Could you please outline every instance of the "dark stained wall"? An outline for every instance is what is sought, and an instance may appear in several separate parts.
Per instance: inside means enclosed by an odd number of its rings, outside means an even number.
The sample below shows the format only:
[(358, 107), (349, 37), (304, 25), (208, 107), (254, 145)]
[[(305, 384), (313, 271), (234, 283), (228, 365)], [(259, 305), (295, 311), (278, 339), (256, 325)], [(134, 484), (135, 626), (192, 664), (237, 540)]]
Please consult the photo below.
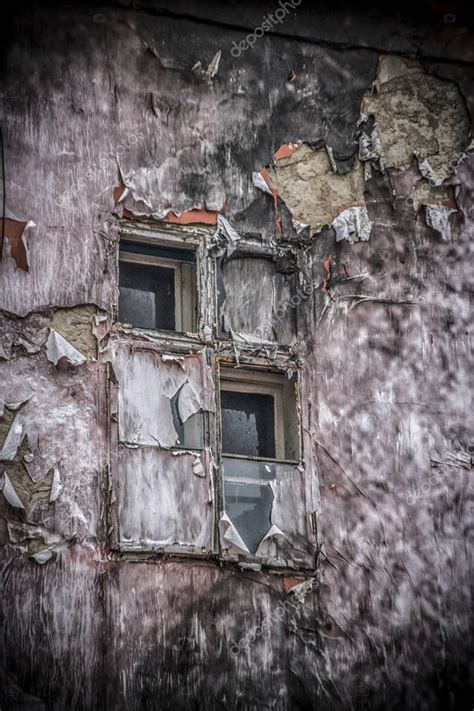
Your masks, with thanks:
[[(0, 495), (1, 651), (0, 708), (9, 709), (469, 709), (470, 594), (472, 530), (472, 270), (471, 266), (473, 159), (469, 150), (472, 100), (472, 36), (466, 9), (458, 8), (454, 23), (428, 3), (407, 12), (301, 6), (237, 57), (230, 52), (278, 5), (175, 3), (33, 5), (13, 11), (3, 29), (1, 102), (5, 161), (6, 217), (0, 276), (1, 396), (6, 405), (0, 425), (1, 464), (25, 508), (18, 508), (4, 484)], [(195, 209), (205, 222), (224, 215), (240, 236), (259, 235), (274, 249), (289, 245), (309, 294), (299, 306), (292, 347), (305, 368), (305, 430), (314, 464), (305, 474), (320, 498), (317, 511), (319, 558), (315, 574), (243, 571), (236, 565), (201, 559), (138, 555), (132, 560), (111, 549), (109, 532), (107, 370), (102, 352), (113, 335), (110, 325), (116, 300), (116, 258), (120, 219), (163, 220)], [(56, 368), (47, 345), (51, 328), (87, 358), (85, 363)], [(16, 415), (27, 436), (9, 459), (5, 447)], [(266, 193), (251, 180), (265, 168)], [(221, 50), (216, 74), (207, 67)]]

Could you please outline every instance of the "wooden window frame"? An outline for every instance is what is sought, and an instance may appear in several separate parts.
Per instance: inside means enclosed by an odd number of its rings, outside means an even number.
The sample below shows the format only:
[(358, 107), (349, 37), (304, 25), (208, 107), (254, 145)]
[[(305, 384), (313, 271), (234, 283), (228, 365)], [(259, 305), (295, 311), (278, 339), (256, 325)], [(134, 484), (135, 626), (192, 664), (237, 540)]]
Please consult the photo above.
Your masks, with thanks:
[[(152, 255), (147, 255), (130, 251), (120, 251), (119, 258), (119, 264), (123, 262), (174, 269), (175, 311), (175, 329), (167, 332), (171, 333), (190, 333), (196, 336), (197, 328), (196, 299), (196, 264), (184, 261)], [(157, 248), (165, 245), (156, 242)], [(141, 329), (155, 331), (164, 329)]]
[[(284, 418), (285, 394), (283, 380), (285, 373), (267, 372), (250, 368), (241, 369), (224, 367), (220, 369), (219, 380), (219, 392), (226, 391), (270, 395), (274, 398), (275, 453), (275, 458), (258, 457), (228, 453), (222, 449), (222, 418), (220, 422), (221, 432), (220, 440), (221, 444), (221, 456), (274, 462), (299, 464), (302, 460), (301, 425), (299, 409), (295, 400), (293, 414), (296, 419), (298, 434), (297, 446), (299, 453), (299, 459), (290, 459), (286, 458), (287, 440), (287, 435)], [(221, 418), (222, 408), (219, 407), (219, 417)]]

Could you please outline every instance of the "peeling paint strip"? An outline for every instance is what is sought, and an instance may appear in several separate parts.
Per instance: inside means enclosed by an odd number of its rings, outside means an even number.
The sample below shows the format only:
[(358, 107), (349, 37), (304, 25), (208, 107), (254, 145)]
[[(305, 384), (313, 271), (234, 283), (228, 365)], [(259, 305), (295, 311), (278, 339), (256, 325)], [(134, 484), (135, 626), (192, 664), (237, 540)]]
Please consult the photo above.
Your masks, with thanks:
[(228, 515), (224, 513), (221, 518), (218, 525), (222, 549), (227, 551), (229, 554), (240, 555), (250, 555), (250, 552)]
[(256, 552), (256, 556), (266, 558), (276, 556), (276, 542), (282, 542), (288, 538), (279, 527), (272, 523), (272, 525), (259, 544)]
[(1, 483), (0, 484), (0, 488), (9, 504), (13, 507), (23, 509), (25, 508), (18, 495), (6, 471), (4, 471)]
[(188, 380), (181, 388), (179, 391), (177, 405), (180, 419), (183, 424), (193, 415), (197, 413), (201, 410), (201, 401), (200, 397), (192, 385)]
[(367, 241), (370, 236), (372, 227), (366, 207), (354, 206), (344, 210), (333, 220), (332, 225), (336, 233), (336, 242), (345, 239), (351, 243), (353, 243), (359, 240), (363, 241)]
[(234, 252), (241, 237), (239, 234), (226, 219), (222, 215), (218, 215), (218, 227), (216, 235), (224, 237), (227, 243), (227, 255), (230, 256)]
[(49, 503), (56, 501), (63, 489), (63, 486), (61, 482), (59, 469), (56, 467), (54, 467), (53, 472), (53, 476), (50, 493)]
[(258, 189), (272, 196), (273, 198), (273, 193), (271, 189), (264, 178), (261, 172), (256, 172), (256, 171), (252, 173), (252, 181), (254, 186)]
[(5, 407), (10, 410), (14, 411), (21, 407), (21, 405), (25, 404), (32, 396), (30, 395), (29, 397), (23, 400), (15, 402), (6, 402), (0, 397), (0, 417), (4, 416), (4, 411)]
[(439, 233), (444, 241), (448, 241), (451, 234), (451, 230), (449, 222), (449, 218), (451, 214), (457, 212), (457, 210), (450, 208), (441, 206), (429, 205), (425, 205), (426, 224)]
[(0, 461), (12, 461), (15, 457), (25, 435), (23, 418), (21, 415), (17, 415), (11, 425), (1, 450), (0, 453)]
[(41, 565), (45, 564), (47, 562), (53, 557), (53, 553), (51, 549), (47, 548), (43, 550), (36, 553), (31, 556), (35, 561)]
[(56, 366), (61, 359), (64, 358), (73, 365), (80, 365), (86, 361), (86, 357), (70, 344), (66, 339), (53, 329), (51, 329), (47, 342), (47, 359)]
[(197, 476), (204, 478), (205, 478), (206, 474), (204, 467), (201, 460), (200, 456), (197, 455), (193, 461), (193, 473)]

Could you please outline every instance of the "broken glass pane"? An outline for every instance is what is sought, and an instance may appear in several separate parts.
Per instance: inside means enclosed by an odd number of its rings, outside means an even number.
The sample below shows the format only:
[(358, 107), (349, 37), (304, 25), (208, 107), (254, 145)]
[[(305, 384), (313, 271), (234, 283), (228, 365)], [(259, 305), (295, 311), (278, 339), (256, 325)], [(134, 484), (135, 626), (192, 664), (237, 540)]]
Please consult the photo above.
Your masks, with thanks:
[(224, 487), (225, 509), (229, 517), (246, 544), (251, 554), (255, 554), (260, 542), (271, 526), (271, 513), (273, 498), (273, 493), (270, 485), (248, 484), (241, 484), (225, 482)]
[(275, 458), (275, 430), (274, 397), (269, 395), (221, 390), (221, 408), (223, 449), (225, 453), (256, 457)]
[(243, 478), (256, 480), (256, 483), (261, 480), (266, 481), (274, 480), (279, 476), (284, 476), (284, 472), (288, 468), (284, 465), (270, 462), (259, 461), (250, 459), (243, 459), (223, 456), (222, 460), (223, 466), (223, 473), (225, 478)]
[(119, 318), (122, 323), (128, 323), (140, 328), (175, 330), (175, 269), (169, 268), (121, 261), (119, 273)]

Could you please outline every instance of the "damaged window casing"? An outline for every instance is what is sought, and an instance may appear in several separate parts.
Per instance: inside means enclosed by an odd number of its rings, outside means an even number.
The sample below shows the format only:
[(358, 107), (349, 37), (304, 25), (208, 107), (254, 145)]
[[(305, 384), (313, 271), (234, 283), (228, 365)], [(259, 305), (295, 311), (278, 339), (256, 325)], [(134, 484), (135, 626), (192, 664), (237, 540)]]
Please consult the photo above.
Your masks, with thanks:
[(221, 469), (224, 492), (224, 502), (228, 527), (235, 526), (233, 552), (258, 559), (264, 557), (271, 538), (273, 547), (286, 540), (285, 533), (272, 522), (272, 510), (275, 494), (271, 483), (286, 475), (291, 479), (293, 468), (303, 466), (301, 461), (300, 432), (297, 402), (297, 384), (295, 376), (288, 378), (284, 373), (225, 367), (220, 370), (220, 390), (221, 440), (222, 452)]
[[(123, 554), (162, 553), (221, 557), (227, 561), (280, 568), (314, 568), (316, 544), (312, 512), (314, 508), (307, 484), (303, 454), (298, 365), (288, 345), (296, 335), (295, 308), (287, 308), (274, 315), (283, 295), (290, 295), (295, 278), (295, 269), (279, 269), (281, 252), (236, 235), (231, 249), (220, 241), (219, 234), (207, 229), (123, 222), (118, 280), (122, 300), (102, 358), (109, 363), (110, 460), (109, 537), (111, 546)], [(168, 294), (138, 274), (137, 291), (154, 304), (154, 321), (120, 318), (122, 313), (140, 313), (139, 300), (127, 302), (130, 281), (122, 265), (167, 269), (167, 259), (194, 270), (194, 308), (196, 316), (191, 329), (181, 328), (177, 317), (173, 328), (156, 317), (171, 290), (171, 281), (161, 280), (168, 288)], [(230, 327), (225, 333), (217, 326), (223, 314)], [(260, 285), (260, 297), (251, 299), (251, 289)], [(172, 302), (170, 298), (164, 311), (168, 316)], [(218, 285), (224, 283), (224, 303)], [(216, 412), (216, 400), (221, 402), (221, 413)]]
[(288, 346), (296, 341), (296, 311), (291, 301), (296, 289), (296, 270), (288, 267), (288, 262), (279, 258), (279, 252), (270, 250), (265, 246), (254, 242), (246, 243), (241, 241), (238, 247), (230, 256), (226, 254), (218, 259), (216, 267), (218, 306), (218, 334), (220, 339), (232, 339), (240, 341)]
[(255, 457), (261, 459), (300, 460), (300, 438), (296, 402), (296, 384), (294, 376), (290, 379), (282, 373), (233, 368), (222, 368), (220, 376), (222, 447), (222, 453)]
[(157, 240), (155, 244), (150, 241), (145, 242), (137, 239), (121, 239), (120, 244), (119, 285), (120, 292), (118, 316), (120, 321), (139, 328), (194, 333), (196, 329), (196, 286), (195, 251), (180, 247), (164, 245)]

